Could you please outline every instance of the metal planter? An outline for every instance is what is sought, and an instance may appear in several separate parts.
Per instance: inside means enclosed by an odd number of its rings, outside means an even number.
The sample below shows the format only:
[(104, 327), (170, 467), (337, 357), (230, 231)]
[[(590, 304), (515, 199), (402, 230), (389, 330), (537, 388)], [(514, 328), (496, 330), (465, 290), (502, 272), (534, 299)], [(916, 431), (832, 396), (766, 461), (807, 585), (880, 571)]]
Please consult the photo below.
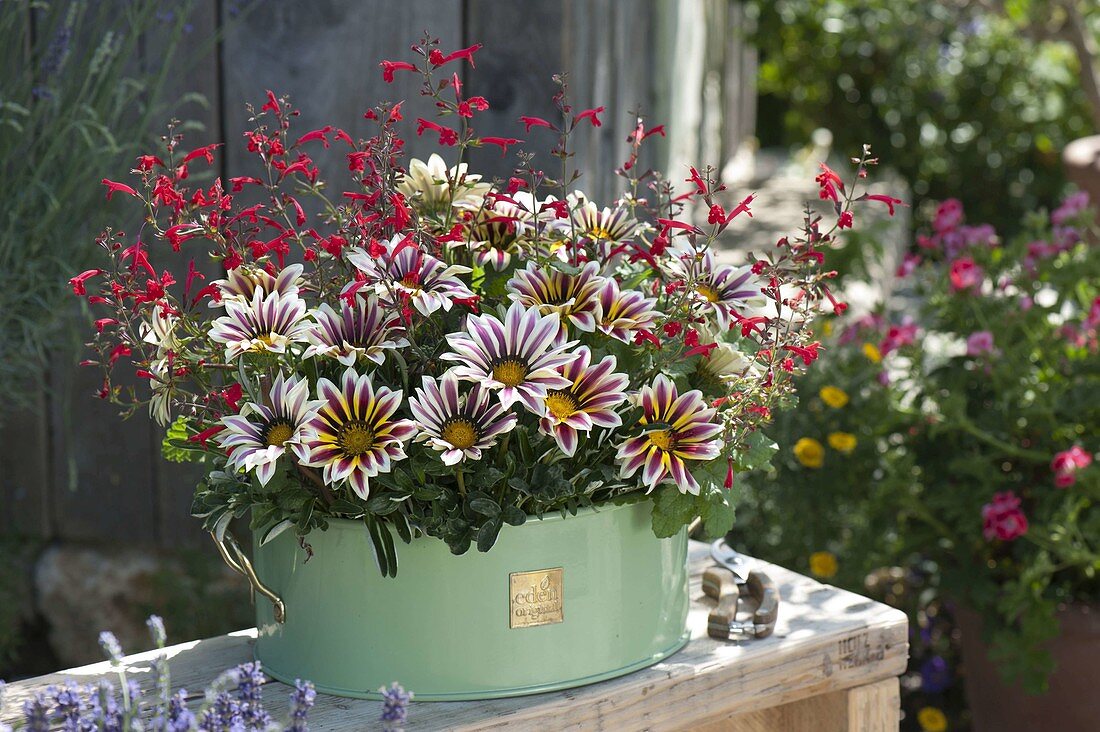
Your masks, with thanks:
[(363, 523), (338, 519), (307, 538), (315, 553), (308, 563), (292, 532), (285, 532), (264, 546), (254, 546), (256, 574), (284, 602), (286, 622), (276, 622), (271, 602), (257, 601), (257, 656), (268, 673), (285, 682), (309, 678), (319, 691), (348, 697), (379, 698), (378, 688), (397, 680), (421, 700), (469, 700), (523, 695), (578, 686), (619, 676), (655, 663), (680, 649), (687, 641), (688, 580), (686, 530), (671, 539), (656, 539), (650, 527), (651, 502), (584, 510), (575, 516), (532, 519), (520, 527), (505, 526), (491, 552), (453, 556), (443, 542), (429, 537), (398, 545), (400, 568), (397, 578), (382, 578), (373, 562), (368, 534)]

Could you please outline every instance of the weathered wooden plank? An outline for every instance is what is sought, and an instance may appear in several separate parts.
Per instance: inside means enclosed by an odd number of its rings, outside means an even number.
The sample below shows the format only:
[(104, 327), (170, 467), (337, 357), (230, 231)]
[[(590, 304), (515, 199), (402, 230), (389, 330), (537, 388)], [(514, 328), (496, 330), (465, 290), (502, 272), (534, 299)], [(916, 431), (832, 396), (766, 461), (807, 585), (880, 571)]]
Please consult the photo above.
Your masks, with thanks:
[[(385, 84), (378, 64), (381, 59), (411, 60), (410, 44), (417, 41), (425, 29), (440, 38), (445, 48), (456, 49), (461, 42), (461, 0), (408, 0), (398, 3), (375, 0), (352, 2), (332, 0), (304, 3), (287, 0), (271, 0), (244, 22), (227, 28), (223, 56), (224, 113), (230, 175), (242, 175), (253, 166), (240, 135), (248, 127), (245, 105), (249, 101), (259, 109), (267, 89), (290, 96), (293, 104), (303, 112), (294, 125), (303, 132), (328, 124), (340, 125), (354, 137), (365, 135), (370, 127), (362, 114), (380, 99), (406, 99), (404, 109), (407, 148), (412, 155), (423, 157), (437, 149), (431, 137), (415, 137), (415, 117), (434, 117), (434, 103), (419, 96), (419, 76), (407, 72), (397, 75), (392, 85)], [(330, 150), (311, 149), (320, 167), (333, 177), (346, 170), (345, 149), (335, 144)]]
[[(413, 704), (407, 730), (546, 729), (548, 724), (573, 729), (636, 729), (665, 730), (693, 728), (696, 723), (726, 719), (735, 714), (748, 715), (778, 706), (821, 700), (836, 715), (859, 720), (875, 718), (870, 711), (875, 705), (896, 704), (889, 690), (907, 664), (907, 619), (902, 612), (764, 562), (758, 563), (778, 584), (784, 599), (775, 635), (766, 639), (724, 643), (706, 637), (706, 618), (711, 601), (703, 597), (698, 582), (703, 569), (710, 564), (706, 545), (692, 542), (692, 604), (688, 621), (693, 637), (685, 649), (655, 666), (619, 679), (570, 690), (525, 697), (480, 702)], [(191, 689), (203, 688), (224, 668), (250, 659), (254, 630), (171, 648), (173, 682)], [(311, 728), (321, 730), (361, 729), (375, 725), (382, 704), (320, 695), (311, 716)], [(105, 663), (13, 684), (8, 689), (10, 703), (4, 719), (11, 718), (23, 700), (35, 690), (70, 677), (83, 681), (112, 672)], [(288, 688), (272, 681), (264, 697), (276, 714), (285, 711)], [(152, 683), (147, 654), (132, 657), (128, 663), (144, 686)]]
[[(551, 77), (562, 70), (562, 45), (564, 41), (563, 4), (560, 0), (531, 0), (521, 3), (503, 3), (496, 0), (468, 0), (465, 11), (466, 43), (480, 42), (485, 46), (477, 55), (477, 68), (467, 75), (467, 94), (485, 96), (491, 108), (474, 118), (474, 127), (478, 134), (525, 139), (522, 149), (536, 154), (533, 165), (555, 178), (560, 175), (560, 162), (548, 154), (557, 140), (551, 131), (537, 128), (526, 134), (518, 118), (522, 115), (538, 116), (556, 122), (559, 116), (551, 100), (557, 89)], [(473, 151), (470, 157), (472, 167), (488, 176), (509, 177), (515, 164), (511, 156), (503, 157), (494, 148)]]
[[(217, 0), (199, 0), (190, 14), (182, 43), (173, 62), (183, 73), (169, 78), (164, 91), (164, 98), (172, 103), (171, 116), (186, 121), (184, 150), (221, 142), (220, 77), (216, 44), (220, 21)], [(168, 548), (199, 544), (204, 538), (200, 523), (190, 518), (191, 501), (195, 486), (203, 473), (201, 466), (168, 462), (162, 457), (160, 447), (165, 429), (148, 419), (149, 432), (148, 447), (152, 461), (156, 493), (154, 533), (158, 545)], [(207, 256), (204, 248), (200, 246), (186, 247), (178, 254), (163, 250), (158, 253), (159, 266), (169, 268), (176, 273), (176, 280), (182, 284), (190, 260), (194, 260), (197, 269), (209, 278), (221, 276), (222, 269)], [(153, 32), (143, 45), (143, 67), (154, 72), (163, 61), (160, 52), (159, 34)], [(221, 174), (220, 165), (211, 170), (201, 163), (192, 167), (192, 185), (209, 185), (213, 177)]]
[[(148, 416), (141, 412), (125, 422), (118, 419), (118, 407), (93, 396), (101, 384), (99, 370), (77, 367), (78, 356), (75, 350), (64, 349), (54, 356), (50, 378), (50, 434), (52, 441), (51, 459), (53, 472), (50, 504), (56, 539), (75, 541), (120, 540), (150, 544), (155, 542), (156, 489), (149, 443)], [(137, 383), (137, 389), (148, 388), (147, 383)]]
[(7, 411), (0, 423), (0, 503), (3, 509), (0, 518), (0, 531), (5, 535), (35, 538), (49, 538), (51, 534), (49, 502), (51, 477), (48, 451), (49, 437), (46, 395), (40, 384), (32, 381), (23, 386), (31, 402), (29, 406)]

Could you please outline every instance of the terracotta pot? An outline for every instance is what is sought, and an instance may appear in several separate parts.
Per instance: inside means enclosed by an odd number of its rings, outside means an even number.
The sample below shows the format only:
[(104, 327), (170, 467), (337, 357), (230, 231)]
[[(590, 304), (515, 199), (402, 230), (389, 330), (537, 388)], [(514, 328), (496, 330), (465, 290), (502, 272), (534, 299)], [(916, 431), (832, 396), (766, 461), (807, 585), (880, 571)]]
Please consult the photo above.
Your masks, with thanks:
[(1080, 188), (1088, 193), (1091, 201), (1095, 203), (1100, 203), (1100, 134), (1075, 140), (1068, 145), (1063, 152), (1063, 162), (1068, 178)]
[(1033, 732), (1037, 730), (1095, 730), (1100, 724), (1100, 696), (1097, 692), (1097, 661), (1100, 657), (1100, 605), (1073, 604), (1062, 608), (1057, 615), (1061, 633), (1048, 646), (1056, 664), (1048, 693), (1040, 695), (1029, 695), (1016, 684), (1006, 684), (988, 655), (988, 648), (982, 637), (982, 617), (972, 609), (958, 606), (955, 615), (961, 634), (966, 691), (975, 732)]

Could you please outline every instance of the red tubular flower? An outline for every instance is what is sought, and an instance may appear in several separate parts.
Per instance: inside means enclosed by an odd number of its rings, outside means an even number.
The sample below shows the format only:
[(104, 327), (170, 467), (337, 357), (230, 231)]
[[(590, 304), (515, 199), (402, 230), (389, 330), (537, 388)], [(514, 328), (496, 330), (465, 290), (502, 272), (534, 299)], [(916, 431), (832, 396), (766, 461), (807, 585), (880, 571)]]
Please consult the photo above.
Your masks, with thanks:
[(129, 357), (132, 353), (130, 347), (124, 343), (120, 343), (110, 353), (108, 360), (111, 365), (115, 364), (123, 356)]
[(751, 219), (753, 215), (749, 207), (756, 195), (754, 192), (745, 198), (733, 209), (729, 212), (722, 223), (725, 225), (727, 224), (739, 215), (743, 213), (747, 214)]
[(505, 154), (509, 146), (510, 146), (522, 143), (525, 141), (514, 138), (490, 137), (482, 137), (479, 141), (483, 144), (495, 145), (500, 147), (502, 151), (502, 158)]
[(331, 146), (326, 135), (334, 129), (331, 125), (326, 125), (325, 127), (308, 132), (297, 139), (292, 147), (297, 147), (306, 142), (317, 140), (322, 140), (323, 148), (327, 149)]
[(524, 123), (526, 128), (524, 133), (529, 133), (533, 127), (544, 127), (552, 130), (556, 129), (553, 124), (546, 120), (538, 117), (528, 116), (520, 116), (520, 121)]
[(95, 320), (94, 324), (98, 333), (102, 333), (105, 327), (117, 324), (119, 321), (113, 318), (103, 318)]
[(705, 182), (695, 167), (690, 167), (689, 179), (686, 179), (686, 182), (690, 182), (696, 185), (698, 194), (703, 195), (707, 194), (707, 187)]
[(648, 342), (660, 350), (661, 346), (659, 338), (652, 332), (646, 329), (641, 329), (635, 332), (634, 343), (638, 345)]
[(183, 160), (183, 165), (199, 157), (205, 158), (208, 164), (214, 164), (214, 158), (213, 152), (216, 148), (221, 146), (220, 142), (195, 149), (186, 155)]
[[(452, 129), (418, 117), (416, 134), (421, 137), (426, 129), (434, 131), (439, 134), (439, 144), (445, 146), (454, 146), (458, 141), (458, 136), (456, 131)], [(501, 139), (499, 138), (483, 138), (483, 141), (489, 139)]]
[(844, 211), (839, 216), (837, 224), (838, 228), (842, 229), (851, 228), (853, 225), (853, 214), (849, 211)]
[(811, 365), (819, 356), (819, 350), (821, 343), (815, 342), (805, 347), (793, 345), (787, 345), (783, 346), (784, 350), (792, 353), (800, 357), (806, 366)]
[(606, 111), (604, 106), (585, 110), (576, 115), (574, 119), (574, 125), (584, 119), (588, 119), (594, 127), (598, 127), (602, 126), (602, 122), (597, 115)]
[(128, 194), (135, 197), (138, 197), (136, 190), (129, 186), (124, 184), (112, 181), (105, 178), (101, 180), (101, 184), (108, 188), (106, 196), (107, 200), (111, 199), (114, 193), (119, 192)]
[(823, 200), (829, 199), (839, 203), (839, 196), (838, 191), (844, 191), (845, 187), (841, 178), (828, 166), (823, 161), (820, 165), (822, 173), (815, 177), (815, 181), (820, 187), (820, 198)]
[(409, 62), (396, 61), (382, 61), (379, 65), (383, 71), (383, 78), (386, 83), (393, 83), (394, 79), (394, 72), (400, 70), (417, 71), (417, 67)]
[(459, 59), (464, 59), (470, 64), (471, 68), (475, 68), (473, 54), (482, 48), (482, 44), (478, 43), (467, 48), (455, 51), (445, 56), (438, 49), (434, 49), (429, 55), (429, 60), (433, 66), (438, 67)]
[(162, 160), (153, 155), (142, 155), (137, 158), (138, 162), (138, 169), (142, 171), (150, 171), (155, 165), (159, 165), (161, 168), (166, 167)]
[(104, 273), (104, 270), (98, 269), (92, 269), (83, 272), (70, 279), (69, 283), (73, 290), (74, 294), (79, 295), (86, 295), (86, 289), (85, 284), (88, 279)]
[(734, 470), (732, 458), (727, 458), (727, 475), (724, 484), (724, 488), (728, 490), (733, 488), (734, 482)]
[(888, 212), (891, 217), (895, 214), (895, 205), (906, 206), (906, 204), (900, 199), (882, 194), (865, 194), (864, 198), (884, 203), (888, 208)]
[(195, 435), (189, 437), (187, 441), (194, 443), (198, 443), (204, 448), (208, 447), (208, 441), (214, 436), (225, 429), (225, 425), (219, 424), (202, 431)]
[(708, 214), (708, 224), (722, 224), (725, 220), (726, 213), (722, 206), (718, 204), (715, 204), (710, 207)]

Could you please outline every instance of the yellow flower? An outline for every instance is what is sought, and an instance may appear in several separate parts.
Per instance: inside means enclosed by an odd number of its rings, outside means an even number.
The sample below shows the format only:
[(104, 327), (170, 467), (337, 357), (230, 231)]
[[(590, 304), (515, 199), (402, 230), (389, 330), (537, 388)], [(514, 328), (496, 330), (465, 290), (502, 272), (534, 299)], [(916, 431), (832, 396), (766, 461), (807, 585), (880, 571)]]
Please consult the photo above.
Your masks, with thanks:
[(857, 439), (855, 435), (845, 432), (833, 432), (828, 435), (827, 440), (829, 446), (841, 453), (848, 454), (852, 452), (857, 445)]
[(820, 468), (824, 461), (824, 448), (821, 443), (812, 438), (805, 437), (798, 440), (794, 446), (793, 451), (797, 460), (805, 467), (814, 468)]
[(831, 552), (823, 551), (811, 553), (809, 559), (810, 571), (815, 577), (824, 578), (830, 578), (836, 575), (838, 567), (837, 559)]
[(849, 398), (846, 392), (834, 386), (825, 386), (820, 390), (819, 395), (824, 403), (833, 408), (841, 408), (848, 404)]
[(938, 708), (932, 707), (923, 707), (918, 711), (917, 720), (922, 732), (945, 732), (948, 727), (948, 721), (946, 716), (943, 711)]
[(832, 321), (827, 320), (822, 323), (822, 334), (827, 337), (831, 335), (833, 331), (834, 327)]
[(862, 350), (867, 359), (874, 363), (879, 363), (882, 359), (881, 353), (878, 347), (874, 343), (863, 343)]

